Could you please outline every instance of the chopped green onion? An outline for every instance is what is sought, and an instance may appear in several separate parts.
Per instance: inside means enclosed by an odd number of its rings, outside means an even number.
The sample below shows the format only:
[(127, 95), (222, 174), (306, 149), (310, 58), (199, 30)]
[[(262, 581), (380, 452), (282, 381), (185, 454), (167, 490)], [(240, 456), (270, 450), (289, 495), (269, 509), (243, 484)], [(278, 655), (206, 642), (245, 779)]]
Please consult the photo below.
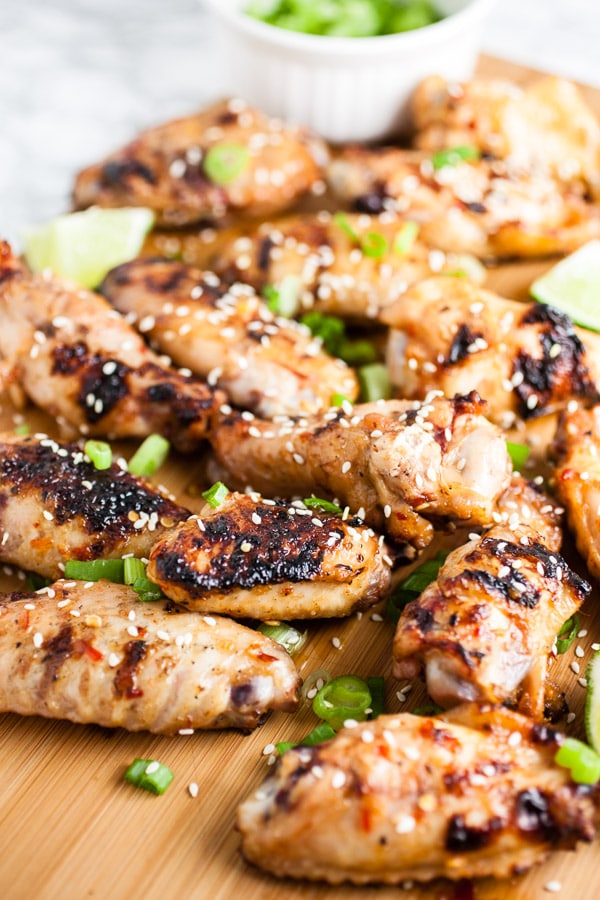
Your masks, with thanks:
[(36, 591), (48, 586), (52, 584), (52, 579), (48, 579), (41, 576), (35, 573), (29, 573), (27, 576), (27, 581), (26, 581), (28, 589), (32, 591)]
[(385, 713), (385, 681), (383, 676), (374, 676), (367, 679), (367, 683), (371, 697), (371, 702), (370, 706), (371, 712), (368, 717), (373, 719)]
[(443, 708), (436, 704), (432, 703), (418, 707), (413, 710), (413, 715), (428, 716), (434, 716), (439, 714), (443, 712)]
[(128, 585), (133, 585), (137, 578), (146, 576), (146, 564), (140, 559), (132, 557), (128, 557), (124, 559), (124, 583)]
[(292, 275), (287, 275), (281, 281), (278, 287), (271, 285), (266, 285), (263, 289), (263, 295), (266, 301), (268, 307), (275, 315), (287, 318), (292, 318), (298, 313), (299, 309), (300, 279), (296, 276)]
[(318, 725), (303, 739), (299, 742), (279, 742), (275, 745), (279, 754), (282, 755), (290, 749), (297, 746), (314, 746), (319, 744), (334, 737), (336, 733), (332, 727), (327, 722), (323, 722)]
[(567, 651), (575, 639), (580, 627), (579, 617), (576, 613), (564, 623), (558, 633), (556, 639), (556, 652), (560, 655)]
[(392, 388), (388, 373), (387, 367), (381, 363), (372, 363), (370, 364), (361, 366), (358, 371), (359, 382), (361, 389), (361, 399), (365, 402), (371, 402), (382, 399), (388, 399), (392, 393)]
[(361, 241), (361, 249), (363, 254), (368, 257), (378, 259), (382, 258), (386, 253), (388, 249), (388, 243), (386, 238), (382, 234), (373, 231), (366, 234)]
[(209, 148), (205, 155), (203, 165), (204, 171), (210, 180), (219, 185), (225, 186), (234, 181), (244, 170), (248, 165), (250, 157), (248, 150), (244, 145), (233, 143), (219, 143)]
[(31, 432), (30, 424), (23, 422), (15, 427), (14, 432), (17, 435), (22, 436), (27, 435)]
[(334, 730), (338, 730), (343, 727), (345, 721), (349, 719), (364, 721), (367, 716), (367, 711), (371, 706), (372, 698), (367, 684), (361, 677), (350, 675), (343, 675), (332, 680), (320, 689), (313, 700), (313, 710), (318, 717), (329, 723)]
[(440, 568), (448, 555), (449, 551), (438, 551), (435, 556), (427, 560), (412, 571), (403, 581), (398, 584), (388, 600), (386, 611), (387, 618), (393, 622), (397, 622), (405, 606), (412, 601), (419, 597), (426, 587), (436, 579)]
[(104, 470), (109, 468), (112, 464), (112, 451), (110, 445), (105, 442), (97, 440), (87, 440), (84, 446), (84, 452), (97, 470)]
[(530, 454), (530, 448), (524, 444), (507, 441), (506, 443), (507, 451), (510, 457), (515, 470), (520, 471), (522, 467), (527, 460)]
[(339, 212), (333, 215), (333, 220), (351, 240), (357, 243), (360, 243), (360, 236), (352, 227), (347, 217), (344, 213)]
[(220, 481), (213, 484), (209, 489), (202, 493), (202, 496), (212, 508), (218, 508), (224, 501), (230, 492), (224, 483)]
[(287, 652), (292, 656), (300, 650), (306, 642), (308, 635), (307, 630), (301, 631), (286, 623), (272, 624), (262, 623), (257, 630), (282, 645)]
[(133, 590), (138, 594), (140, 601), (145, 602), (155, 602), (163, 597), (162, 591), (160, 587), (145, 576), (141, 576), (136, 578), (132, 585)]
[(577, 783), (584, 784), (595, 784), (600, 778), (600, 755), (586, 744), (573, 738), (566, 738), (554, 757), (556, 763), (561, 766), (570, 769), (572, 779)]
[(157, 470), (165, 461), (168, 455), (170, 447), (169, 441), (161, 435), (157, 434), (152, 434), (145, 439), (129, 461), (128, 468), (130, 473), (136, 476), (143, 477), (148, 477), (154, 474)]
[(304, 498), (303, 503), (309, 508), (321, 509), (322, 510), (337, 515), (342, 515), (343, 511), (339, 505), (330, 501), (312, 496), (309, 498)]
[(361, 366), (375, 362), (379, 356), (377, 349), (373, 343), (366, 339), (353, 339), (343, 338), (340, 342), (337, 349), (336, 355), (345, 361), (348, 365), (355, 366)]
[(97, 581), (101, 579), (105, 579), (114, 583), (124, 583), (124, 559), (96, 559), (87, 561), (73, 560), (68, 560), (65, 564), (64, 574), (65, 578), (71, 578), (84, 581)]
[(129, 766), (124, 775), (125, 780), (130, 783), (158, 795), (163, 794), (170, 784), (174, 776), (172, 771), (162, 763), (152, 760), (136, 758), (133, 763)]
[(337, 356), (339, 347), (341, 342), (345, 336), (345, 324), (340, 318), (324, 314), (316, 310), (312, 310), (301, 316), (300, 322), (309, 328), (312, 334), (322, 340), (324, 348), (331, 354)]
[(480, 152), (476, 147), (463, 145), (451, 148), (434, 153), (431, 159), (434, 170), (438, 170), (446, 166), (454, 166), (466, 161), (476, 160), (480, 158)]
[(334, 393), (331, 397), (330, 402), (331, 406), (338, 407), (342, 407), (347, 404), (350, 404), (350, 406), (353, 406), (353, 402), (347, 396), (340, 393)]
[(419, 225), (413, 221), (407, 221), (402, 226), (396, 235), (394, 240), (393, 247), (394, 252), (401, 256), (409, 253), (413, 246), (417, 238), (419, 231)]

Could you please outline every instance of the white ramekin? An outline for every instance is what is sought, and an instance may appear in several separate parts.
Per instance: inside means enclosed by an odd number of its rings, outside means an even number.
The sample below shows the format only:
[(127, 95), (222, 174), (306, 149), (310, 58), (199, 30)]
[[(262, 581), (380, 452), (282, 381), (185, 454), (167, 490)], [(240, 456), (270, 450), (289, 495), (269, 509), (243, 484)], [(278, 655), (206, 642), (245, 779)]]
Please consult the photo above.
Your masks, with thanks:
[(447, 17), (434, 24), (411, 32), (368, 38), (323, 37), (292, 32), (262, 23), (242, 13), (248, 0), (204, 0), (214, 15), (222, 69), (217, 86), (230, 94), (238, 95), (270, 114), (310, 128), (332, 142), (377, 140), (399, 131), (406, 122), (408, 100), (415, 86), (427, 75), (438, 74), (454, 80), (466, 79), (471, 75), (476, 61), (484, 17), (493, 0), (437, 0), (438, 7)]

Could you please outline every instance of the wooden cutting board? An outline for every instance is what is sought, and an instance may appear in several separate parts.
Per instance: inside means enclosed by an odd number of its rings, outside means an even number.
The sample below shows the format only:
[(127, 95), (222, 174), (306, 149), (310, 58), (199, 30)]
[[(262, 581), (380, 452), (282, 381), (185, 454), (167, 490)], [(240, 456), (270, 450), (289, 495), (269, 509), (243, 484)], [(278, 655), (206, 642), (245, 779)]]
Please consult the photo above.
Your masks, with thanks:
[[(300, 738), (317, 723), (308, 706), (293, 716), (278, 713), (253, 733), (197, 733), (192, 736), (165, 738), (7, 714), (0, 717), (0, 900), (81, 900), (89, 897), (114, 900), (193, 898), (253, 900), (414, 900), (455, 898), (454, 886), (440, 882), (421, 888), (352, 888), (277, 881), (244, 864), (234, 826), (235, 807), (268, 773), (264, 747), (274, 741)], [(359, 619), (311, 625), (309, 641), (297, 660), (302, 676), (322, 666), (335, 675), (351, 672), (364, 676), (386, 675), (388, 712), (409, 711), (425, 701), (424, 689), (416, 683), (402, 706), (395, 695), (401, 684), (390, 677), (393, 625), (372, 619), (371, 611)], [(557, 853), (530, 874), (504, 883), (487, 881), (474, 886), (475, 900), (530, 900), (552, 895), (543, 886), (559, 881), (563, 900), (596, 900), (600, 895), (600, 852), (598, 843), (570, 853)], [(600, 640), (598, 590), (581, 614), (581, 625), (589, 632), (552, 666), (552, 676), (566, 691), (571, 709), (578, 715), (569, 732), (583, 738), (582, 706), (586, 695), (570, 668), (577, 644), (583, 648), (582, 673), (591, 653), (590, 643)], [(123, 783), (123, 771), (135, 757), (157, 758), (174, 770), (175, 779), (165, 795), (157, 797)], [(160, 479), (189, 507), (197, 510), (202, 465), (172, 458), (160, 473)], [(543, 263), (508, 264), (489, 278), (490, 286), (507, 295), (525, 298), (530, 281), (547, 267)], [(492, 58), (481, 58), (478, 73), (525, 81), (533, 76), (532, 71)], [(23, 413), (34, 431), (56, 432), (52, 422), (29, 406)], [(15, 410), (5, 401), (0, 428), (13, 429)], [(600, 116), (600, 91), (585, 88), (586, 97)], [(15, 575), (3, 575), (1, 588), (12, 589), (22, 584)], [(187, 789), (195, 781), (199, 794), (194, 800)], [(575, 557), (573, 563), (580, 573), (586, 572), (583, 563)], [(341, 649), (333, 647), (333, 637), (340, 637)]]

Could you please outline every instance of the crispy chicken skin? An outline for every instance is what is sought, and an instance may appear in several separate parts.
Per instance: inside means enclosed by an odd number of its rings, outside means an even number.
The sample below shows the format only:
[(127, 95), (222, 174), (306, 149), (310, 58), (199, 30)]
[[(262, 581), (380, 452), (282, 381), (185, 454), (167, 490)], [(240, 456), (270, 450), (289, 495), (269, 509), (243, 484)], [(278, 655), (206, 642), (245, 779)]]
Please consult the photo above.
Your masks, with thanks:
[(471, 146), (492, 157), (510, 160), (512, 164), (527, 170), (544, 168), (561, 181), (583, 181), (596, 195), (600, 182), (600, 124), (575, 84), (560, 78), (548, 77), (537, 80), (523, 88), (509, 81), (477, 79), (461, 84), (448, 82), (437, 75), (424, 80), (416, 90), (413, 100), (414, 121), (417, 130), (416, 145), (420, 148), (432, 152), (458, 146)]
[(217, 508), (206, 505), (200, 514), (160, 538), (152, 550), (147, 575), (160, 586), (168, 597), (188, 609), (263, 620), (342, 616), (366, 608), (381, 598), (390, 586), (391, 562), (380, 539), (357, 518), (346, 518), (318, 509), (308, 508), (300, 500), (295, 502), (264, 500), (258, 495), (230, 493)]
[(393, 645), (394, 675), (399, 678), (413, 678), (424, 664), (428, 692), (435, 702), (446, 708), (466, 700), (504, 702), (521, 686), (521, 708), (537, 718), (543, 714), (546, 663), (557, 633), (565, 621), (577, 611), (591, 591), (590, 585), (573, 572), (562, 557), (549, 551), (532, 529), (522, 526), (515, 530), (498, 524), (482, 537), (472, 540), (450, 553), (440, 570), (437, 578), (420, 596), (405, 607), (399, 619)]
[(6, 595), (0, 605), (0, 710), (100, 725), (165, 734), (176, 733), (181, 729), (252, 728), (259, 724), (265, 713), (273, 708), (292, 712), (297, 705), (298, 676), (292, 660), (278, 643), (229, 619), (170, 611), (164, 602), (141, 603), (132, 588), (104, 581), (93, 583), (59, 581), (37, 592)]
[(578, 785), (571, 780), (570, 772), (553, 761), (563, 736), (506, 709), (468, 704), (438, 719), (407, 714), (388, 715), (340, 731), (333, 739), (313, 747), (300, 747), (287, 751), (271, 774), (238, 808), (237, 823), (242, 839), (242, 852), (247, 860), (278, 876), (340, 882), (396, 884), (405, 880), (427, 881), (440, 877), (457, 879), (490, 876), (504, 878), (522, 872), (543, 860), (552, 848), (574, 848), (578, 840), (592, 841), (599, 822), (599, 786)]
[[(324, 146), (313, 137), (270, 118), (238, 99), (219, 102), (192, 116), (171, 121), (144, 131), (134, 140), (102, 161), (83, 170), (76, 178), (73, 196), (75, 207), (79, 209), (94, 205), (111, 207), (130, 206), (147, 206), (155, 212), (158, 224), (180, 226), (206, 221), (220, 221), (229, 211), (246, 212), (254, 216), (266, 215), (289, 207), (321, 177), (321, 167), (327, 156)], [(230, 160), (223, 179), (211, 177), (211, 168), (205, 165), (208, 154), (218, 149)]]
[(143, 258), (119, 266), (107, 275), (101, 290), (114, 307), (143, 332), (156, 347), (170, 356), (174, 362), (224, 389), (234, 404), (251, 410), (262, 417), (310, 413), (329, 407), (332, 395), (340, 393), (353, 400), (359, 395), (355, 373), (343, 362), (328, 355), (307, 329), (289, 320), (276, 317), (250, 287), (235, 283), (230, 289), (214, 275), (176, 261)]
[(341, 409), (304, 419), (265, 423), (235, 414), (221, 415), (210, 438), (219, 464), (227, 471), (231, 486), (251, 487), (267, 496), (311, 495), (336, 498), (378, 531), (387, 533), (393, 540), (422, 548), (431, 542), (435, 525), (459, 521), (475, 524), (490, 523), (496, 500), (510, 482), (512, 468), (502, 433), (485, 418), (485, 404), (475, 393), (450, 400), (434, 396), (421, 403), (387, 401), (358, 405), (348, 415)]
[(374, 319), (412, 283), (435, 273), (455, 271), (465, 264), (465, 260), (428, 247), (420, 241), (410, 239), (404, 221), (393, 213), (383, 213), (378, 216), (351, 213), (335, 216), (328, 212), (285, 217), (273, 223), (264, 222), (247, 236), (243, 236), (225, 246), (212, 262), (212, 267), (229, 282), (242, 281), (262, 292), (267, 285), (295, 295), (299, 313), (314, 308), (322, 312), (353, 320)]
[(554, 474), (557, 494), (566, 509), (568, 523), (574, 535), (579, 552), (585, 560), (591, 573), (596, 579), (600, 578), (600, 404), (588, 410), (580, 409), (562, 415), (552, 448), (556, 463)]
[(431, 390), (441, 390), (446, 396), (476, 390), (488, 401), (490, 418), (505, 427), (560, 410), (572, 399), (588, 403), (599, 398), (600, 372), (600, 337), (592, 332), (575, 328), (568, 316), (551, 306), (537, 303), (522, 303), (504, 298), (464, 279), (438, 277), (425, 280), (411, 287), (403, 297), (385, 311), (383, 318), (390, 327), (387, 356), (391, 380), (402, 397), (420, 399)]
[(139, 478), (133, 476), (114, 464), (109, 469), (99, 470), (88, 460), (80, 446), (73, 444), (61, 444), (48, 437), (0, 434), (0, 562), (14, 564), (48, 578), (60, 578), (62, 564), (71, 559), (119, 558), (126, 554), (145, 558), (156, 541), (168, 529), (188, 518), (191, 513)]
[(520, 473), (514, 472), (509, 486), (499, 497), (492, 517), (495, 524), (503, 524), (514, 530), (523, 525), (536, 532), (540, 541), (552, 552), (560, 551), (562, 545), (564, 509), (556, 499), (544, 491), (542, 487), (524, 477)]
[(600, 234), (600, 214), (581, 183), (562, 183), (543, 170), (527, 171), (511, 168), (506, 161), (483, 158), (434, 168), (430, 155), (422, 151), (388, 147), (372, 149), (360, 146), (349, 146), (329, 165), (328, 178), (335, 193), (356, 211), (374, 213), (389, 210), (419, 223), (421, 240), (446, 252), (469, 253), (481, 258), (532, 257), (568, 252)]
[(30, 274), (12, 254), (7, 243), (0, 243), (0, 314), (3, 318), (0, 333), (0, 354), (10, 361), (15, 376), (28, 396), (39, 406), (54, 416), (63, 431), (116, 438), (143, 437), (156, 431), (170, 439), (180, 450), (188, 452), (198, 447), (206, 437), (215, 406), (224, 401), (225, 396), (200, 380), (185, 377), (169, 367), (147, 347), (142, 338), (103, 298), (56, 276)]

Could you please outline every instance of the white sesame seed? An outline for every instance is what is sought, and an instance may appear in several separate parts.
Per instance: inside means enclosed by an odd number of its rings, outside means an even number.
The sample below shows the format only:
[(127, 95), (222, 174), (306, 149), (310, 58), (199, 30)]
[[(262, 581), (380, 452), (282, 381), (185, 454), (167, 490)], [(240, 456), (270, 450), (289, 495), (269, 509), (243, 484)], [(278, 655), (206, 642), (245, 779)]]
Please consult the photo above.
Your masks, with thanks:
[(33, 643), (36, 648), (41, 648), (43, 644), (44, 638), (43, 639), (43, 634), (39, 632), (35, 632), (33, 636)]
[(576, 674), (580, 674), (580, 667), (578, 662), (576, 661), (572, 661), (570, 665), (571, 670)]
[(516, 747), (521, 743), (522, 737), (521, 733), (517, 732), (512, 732), (509, 736), (507, 743), (512, 747)]
[(217, 620), (211, 616), (204, 616), (203, 619), (204, 622), (211, 627), (215, 626), (217, 624)]
[(252, 544), (247, 541), (243, 541), (240, 547), (241, 551), (245, 553), (250, 551), (252, 548)]
[(587, 680), (585, 677), (581, 677), (577, 679), (578, 684), (583, 688), (587, 688)]
[(566, 720), (567, 724), (571, 724), (576, 718), (576, 714), (573, 712), (569, 712), (566, 718)]
[(331, 639), (331, 643), (334, 648), (340, 650), (342, 645), (340, 638), (336, 636), (335, 636)]
[(198, 783), (192, 782), (188, 785), (188, 791), (191, 797), (195, 799), (198, 795), (199, 791)]
[(584, 650), (581, 646), (577, 646), (575, 649), (575, 655), (580, 658), (583, 658), (585, 654)]
[(178, 730), (178, 734), (182, 736), (186, 736), (193, 735), (196, 731), (192, 728), (182, 728)]
[(558, 881), (548, 881), (544, 886), (544, 891), (552, 893), (556, 893), (560, 892), (562, 888), (562, 884)]
[(345, 461), (342, 466), (341, 470), (342, 474), (346, 474), (351, 468), (351, 462), (349, 461)]
[(138, 628), (134, 625), (130, 625), (127, 629), (127, 633), (132, 637), (137, 637), (139, 634)]
[(346, 776), (343, 771), (337, 770), (333, 775), (331, 780), (331, 784), (334, 789), (342, 788), (346, 781)]
[(53, 514), (49, 511), (47, 510), (43, 510), (43, 517), (48, 521), (52, 521), (54, 518)]
[(108, 658), (108, 665), (112, 668), (116, 667), (119, 663), (120, 659), (118, 655), (115, 653), (111, 653)]

